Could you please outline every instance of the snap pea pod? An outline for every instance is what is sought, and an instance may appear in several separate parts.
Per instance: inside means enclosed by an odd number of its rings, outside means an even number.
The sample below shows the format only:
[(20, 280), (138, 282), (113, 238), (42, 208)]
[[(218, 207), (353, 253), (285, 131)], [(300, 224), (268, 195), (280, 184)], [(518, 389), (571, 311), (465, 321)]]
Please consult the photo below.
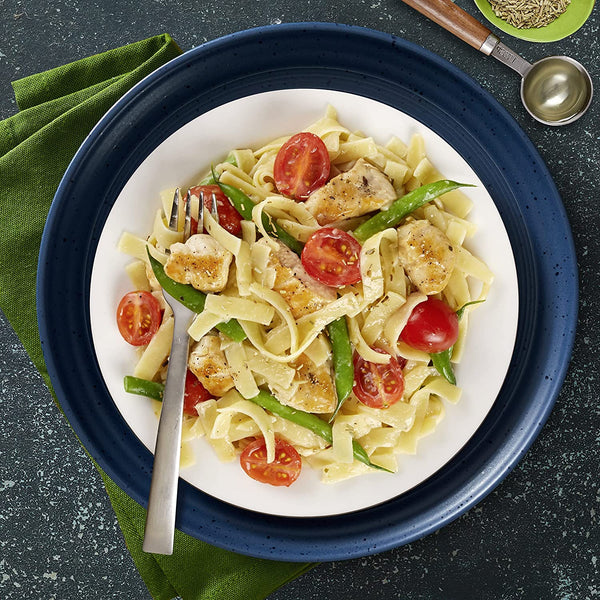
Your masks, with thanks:
[[(252, 210), (255, 204), (244, 192), (233, 186), (217, 181), (217, 184), (243, 218), (248, 221), (252, 220)], [(262, 223), (266, 231), (273, 237), (278, 239), (294, 252), (299, 255), (301, 254), (304, 244), (292, 236), (281, 227), (271, 218), (264, 211), (262, 214)]]
[(444, 194), (454, 190), (460, 187), (474, 187), (470, 184), (459, 183), (449, 180), (441, 180), (432, 183), (426, 184), (410, 192), (394, 201), (387, 210), (379, 212), (369, 219), (357, 227), (354, 231), (354, 235), (358, 241), (362, 243), (372, 236), (388, 228), (396, 226), (402, 219), (415, 210), (427, 203)]
[(164, 384), (132, 376), (124, 376), (124, 388), (126, 392), (134, 394), (140, 395), (160, 401), (162, 401), (164, 389)]
[(452, 347), (437, 353), (431, 353), (430, 355), (433, 365), (440, 374), (449, 382), (454, 385), (456, 384), (456, 380), (450, 360), (452, 353)]
[[(173, 280), (165, 274), (162, 264), (157, 260), (147, 250), (150, 263), (154, 274), (162, 288), (188, 308), (198, 314), (204, 310), (206, 295), (202, 292), (194, 288), (190, 285), (177, 282)], [(234, 318), (226, 322), (219, 324), (215, 327), (233, 340), (239, 343), (247, 337), (239, 323)]]
[(345, 317), (341, 317), (328, 325), (327, 329), (332, 349), (332, 359), (334, 374), (337, 397), (337, 403), (335, 411), (329, 421), (330, 424), (335, 418), (339, 410), (352, 391), (354, 380), (354, 370), (352, 358), (352, 347), (348, 332), (347, 325)]
[[(446, 350), (436, 353), (431, 353), (430, 356), (432, 360), (432, 364), (441, 375), (444, 376), (447, 381), (454, 385), (456, 384), (456, 380), (451, 362), (451, 359), (454, 345)], [(472, 301), (465, 304), (456, 311), (457, 318), (460, 320), (462, 318), (464, 311), (467, 306), (483, 302), (485, 300), (475, 300), (477, 301)]]
[[(296, 424), (306, 428), (322, 438), (330, 444), (333, 442), (333, 434), (331, 425), (314, 414), (309, 413), (283, 405), (272, 395), (264, 391), (260, 391), (258, 395), (249, 400), (269, 411)], [(355, 440), (353, 440), (353, 457), (370, 467), (389, 472), (389, 470), (379, 465), (372, 463), (363, 447)]]

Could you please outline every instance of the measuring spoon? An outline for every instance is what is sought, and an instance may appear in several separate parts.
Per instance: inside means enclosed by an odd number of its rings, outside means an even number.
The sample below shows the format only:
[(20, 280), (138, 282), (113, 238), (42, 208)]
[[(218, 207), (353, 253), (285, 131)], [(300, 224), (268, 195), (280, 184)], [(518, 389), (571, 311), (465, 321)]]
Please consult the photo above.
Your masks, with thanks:
[(530, 64), (505, 45), (486, 27), (450, 0), (403, 0), (404, 2), (484, 54), (492, 56), (510, 67), (521, 75), (521, 99), (524, 106), (531, 116), (543, 124), (554, 126), (563, 125), (573, 122), (583, 115), (591, 103), (593, 92), (593, 87), (590, 75), (580, 63), (566, 56), (551, 56)]

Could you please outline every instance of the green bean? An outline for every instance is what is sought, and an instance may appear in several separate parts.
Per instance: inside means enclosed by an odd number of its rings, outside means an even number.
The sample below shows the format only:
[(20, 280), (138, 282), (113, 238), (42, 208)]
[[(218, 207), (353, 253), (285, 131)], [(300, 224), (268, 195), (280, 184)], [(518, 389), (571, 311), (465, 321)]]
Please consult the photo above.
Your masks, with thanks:
[(454, 385), (456, 384), (456, 380), (451, 363), (450, 361), (453, 347), (437, 353), (431, 353), (430, 355), (433, 365), (440, 374), (449, 382)]
[(134, 394), (140, 395), (160, 401), (162, 400), (164, 389), (164, 384), (132, 376), (124, 376), (124, 388), (126, 392)]
[(335, 411), (329, 421), (331, 423), (335, 418), (341, 407), (350, 394), (352, 390), (354, 382), (354, 370), (352, 358), (352, 347), (348, 333), (347, 325), (345, 317), (341, 317), (328, 325), (327, 329), (332, 349), (332, 359), (337, 397), (337, 403)]
[(469, 184), (463, 184), (448, 180), (442, 180), (424, 185), (410, 192), (404, 196), (394, 201), (387, 210), (379, 212), (357, 227), (354, 231), (354, 235), (359, 242), (363, 243), (370, 237), (388, 228), (396, 226), (403, 218), (425, 204), (444, 194), (463, 186), (474, 187)]
[[(153, 272), (159, 283), (164, 290), (192, 311), (198, 314), (204, 310), (206, 295), (202, 292), (194, 288), (190, 285), (177, 282), (167, 276), (161, 263), (153, 257), (152, 257), (148, 249), (148, 255)], [(219, 324), (215, 327), (233, 340), (239, 343), (247, 337), (239, 323), (234, 318), (226, 322)]]
[[(217, 180), (217, 184), (226, 196), (227, 196), (242, 218), (249, 221), (252, 220), (252, 210), (256, 204), (242, 191), (230, 185), (222, 183)], [(262, 223), (266, 231), (273, 237), (278, 239), (298, 255), (302, 253), (303, 243), (292, 236), (281, 227), (267, 214), (263, 211), (262, 216)]]
[[(258, 395), (249, 400), (269, 411), (296, 424), (308, 429), (332, 445), (333, 441), (333, 433), (331, 425), (317, 416), (313, 414), (286, 406), (282, 404), (272, 395), (264, 391), (260, 391)], [(367, 453), (361, 445), (355, 440), (353, 440), (353, 456), (361, 462), (373, 468), (390, 472), (389, 470), (381, 466), (371, 462)]]

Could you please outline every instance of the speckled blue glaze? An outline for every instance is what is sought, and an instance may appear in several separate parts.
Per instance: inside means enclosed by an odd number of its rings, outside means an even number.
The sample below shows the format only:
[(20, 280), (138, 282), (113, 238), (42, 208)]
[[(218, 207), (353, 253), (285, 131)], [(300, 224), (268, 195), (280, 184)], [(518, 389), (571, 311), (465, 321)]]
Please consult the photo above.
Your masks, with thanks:
[[(255, 556), (288, 560), (336, 560), (372, 554), (411, 542), (452, 521), (491, 491), (521, 458), (548, 417), (564, 377), (577, 318), (577, 269), (570, 231), (558, 193), (538, 153), (514, 121), (492, 97), (458, 69), (428, 51), (393, 36), (355, 27), (311, 23), (262, 28), (234, 34), (194, 49), (155, 72), (106, 115), (81, 148), (64, 177), (51, 210), (44, 235), (38, 277), (38, 318), (47, 367), (66, 415), (88, 451), (125, 491), (145, 506), (153, 458), (127, 427), (108, 395), (94, 359), (87, 302), (93, 254), (102, 226), (123, 184), (155, 146), (188, 121), (223, 102), (267, 90), (296, 87), (317, 87), (350, 92), (379, 100), (410, 114), (447, 140), (472, 166), (496, 203), (511, 239), (519, 276), (520, 314), (515, 352), (506, 381), (491, 412), (468, 444), (449, 464), (423, 484), (389, 503), (351, 515), (318, 519), (287, 519), (250, 513), (214, 500), (182, 481), (179, 494), (178, 528), (217, 546)], [(93, 223), (91, 238), (80, 222)], [(93, 196), (96, 202), (81, 202)]]

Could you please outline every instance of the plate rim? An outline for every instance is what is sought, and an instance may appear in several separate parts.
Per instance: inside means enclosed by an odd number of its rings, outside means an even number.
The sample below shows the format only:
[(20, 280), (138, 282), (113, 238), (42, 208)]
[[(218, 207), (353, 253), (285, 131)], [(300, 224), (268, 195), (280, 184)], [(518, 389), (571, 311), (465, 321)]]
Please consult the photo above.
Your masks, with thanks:
[[(186, 520), (199, 515), (185, 505), (191, 497), (202, 497), (203, 507), (221, 516), (223, 512), (222, 502), (206, 497), (183, 482), (180, 488), (182, 515), (180, 523), (183, 530), (216, 545), (252, 556), (290, 560), (331, 560), (365, 556), (410, 542), (444, 525), (462, 514), (499, 484), (531, 445), (551, 411), (565, 376), (568, 360), (558, 364), (554, 379), (545, 384), (550, 394), (540, 406), (531, 406), (533, 420), (526, 432), (520, 433), (518, 448), (513, 447), (504, 460), (496, 461), (492, 470), (482, 474), (477, 481), (470, 480), (462, 491), (463, 503), (441, 498), (436, 510), (420, 515), (420, 523), (412, 522), (402, 531), (388, 525), (389, 519), (379, 506), (356, 513), (369, 525), (351, 528), (339, 521), (348, 516), (301, 519), (304, 527), (323, 527), (323, 521), (336, 537), (334, 543), (298, 537), (298, 528), (292, 524), (299, 519), (282, 517), (255, 519), (262, 522), (263, 529), (276, 525), (283, 531), (267, 542), (261, 527), (252, 527), (241, 540), (230, 532), (248, 520), (249, 510), (228, 508), (224, 523), (225, 529), (207, 532), (210, 527), (190, 528)], [(48, 261), (56, 247), (51, 235), (60, 217), (59, 208), (68, 196), (72, 179), (85, 161), (97, 137), (102, 135), (138, 95), (144, 93), (159, 79), (184, 62), (222, 49), (227, 46), (263, 38), (273, 42), (277, 37), (297, 35), (308, 31), (322, 36), (351, 38), (403, 49), (416, 54), (442, 69), (493, 108), (507, 123), (511, 132), (535, 159), (544, 176), (545, 183), (557, 204), (555, 208), (567, 226), (564, 242), (567, 256), (573, 262), (574, 246), (564, 208), (550, 175), (534, 147), (509, 114), (486, 92), (464, 73), (440, 57), (414, 44), (388, 34), (360, 27), (325, 23), (295, 23), (260, 27), (234, 33), (190, 50), (148, 76), (120, 99), (102, 118), (79, 149), (60, 183), (43, 235), (37, 279), (39, 328), (48, 371), (64, 411), (86, 447), (85, 427), (80, 415), (65, 400), (67, 375), (54, 358), (49, 299)], [(563, 316), (567, 351), (573, 346), (577, 310)], [(145, 504), (139, 488), (124, 480), (108, 466), (107, 473), (141, 504)], [(431, 489), (431, 479), (406, 495), (413, 498), (417, 490), (427, 489), (433, 499), (439, 497), (439, 491)], [(570, 283), (571, 300), (577, 303), (578, 289), (576, 276)], [(378, 535), (371, 539), (362, 536), (376, 524)], [(103, 452), (96, 452), (94, 457), (102, 464)], [(510, 440), (514, 440), (517, 435), (513, 430)], [(397, 501), (389, 501), (396, 506), (401, 509)], [(386, 532), (382, 528), (384, 524), (391, 530)]]

